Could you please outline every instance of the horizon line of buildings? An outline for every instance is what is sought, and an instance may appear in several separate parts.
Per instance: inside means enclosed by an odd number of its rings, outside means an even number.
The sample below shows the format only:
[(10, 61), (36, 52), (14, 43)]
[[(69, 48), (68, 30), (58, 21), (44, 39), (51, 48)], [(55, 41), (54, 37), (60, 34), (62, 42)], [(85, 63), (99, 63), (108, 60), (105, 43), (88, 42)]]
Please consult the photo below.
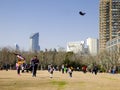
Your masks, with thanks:
[[(65, 51), (68, 52), (78, 53), (85, 54), (89, 54), (96, 55), (98, 52), (98, 39), (92, 38), (87, 38), (86, 43), (84, 42), (86, 41), (78, 41), (72, 42), (68, 42), (66, 46), (67, 47)], [(29, 38), (30, 42), (29, 46), (30, 45), (29, 51), (32, 52), (39, 52), (40, 51), (39, 38), (39, 33), (37, 32), (38, 33), (33, 33)], [(20, 49), (18, 45), (16, 43), (15, 46), (16, 50), (19, 50)], [(62, 49), (60, 46), (58, 50), (59, 52), (61, 49), (64, 50), (62, 46)]]

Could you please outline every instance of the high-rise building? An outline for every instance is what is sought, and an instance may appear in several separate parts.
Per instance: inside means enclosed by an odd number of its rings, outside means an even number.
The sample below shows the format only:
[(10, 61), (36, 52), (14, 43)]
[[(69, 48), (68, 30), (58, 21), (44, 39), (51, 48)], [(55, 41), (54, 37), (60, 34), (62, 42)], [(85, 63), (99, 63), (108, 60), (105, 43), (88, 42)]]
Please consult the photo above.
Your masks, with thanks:
[(20, 50), (19, 45), (15, 43), (15, 50), (18, 50), (16, 51)]
[(93, 38), (89, 38), (88, 37), (87, 42), (88, 53), (92, 55), (96, 55), (97, 54), (99, 49), (98, 44), (99, 46), (98, 41), (98, 39)]
[(33, 33), (30, 37), (30, 51), (35, 52), (36, 51), (40, 51), (39, 40), (39, 33)]
[(82, 42), (71, 42), (67, 43), (67, 52), (82, 53), (84, 53), (84, 48), (85, 44), (84, 41), (80, 41)]
[(117, 37), (117, 33), (120, 29), (120, 0), (100, 0), (100, 15), (99, 19), (100, 17), (99, 36), (99, 47), (100, 51), (104, 50), (106, 47), (106, 42), (113, 39)]

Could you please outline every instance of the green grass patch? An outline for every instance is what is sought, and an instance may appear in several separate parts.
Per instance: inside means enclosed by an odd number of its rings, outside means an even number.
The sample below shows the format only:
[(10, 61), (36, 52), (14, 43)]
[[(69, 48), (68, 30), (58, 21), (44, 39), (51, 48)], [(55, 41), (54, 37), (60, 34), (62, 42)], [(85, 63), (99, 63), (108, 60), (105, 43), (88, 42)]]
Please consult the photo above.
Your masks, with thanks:
[(53, 80), (52, 83), (53, 85), (58, 87), (57, 90), (62, 90), (65, 86), (66, 84), (67, 86), (67, 82), (63, 81), (57, 81)]

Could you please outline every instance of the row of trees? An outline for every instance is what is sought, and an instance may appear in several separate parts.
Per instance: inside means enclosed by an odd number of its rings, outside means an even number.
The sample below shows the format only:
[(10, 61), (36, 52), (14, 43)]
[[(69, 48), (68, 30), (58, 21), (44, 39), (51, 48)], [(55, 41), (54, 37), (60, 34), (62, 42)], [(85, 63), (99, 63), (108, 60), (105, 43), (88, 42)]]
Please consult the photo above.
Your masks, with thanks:
[(56, 49), (52, 50), (48, 50), (32, 53), (33, 52), (17, 51), (13, 50), (15, 49), (9, 48), (2, 48), (0, 51), (0, 65), (1, 67), (7, 64), (12, 65), (10, 66), (15, 67), (16, 62), (17, 58), (16, 57), (13, 53), (15, 52), (20, 54), (24, 56), (26, 59), (26, 63), (28, 63), (29, 65), (31, 58), (35, 55), (37, 55), (40, 61), (40, 67), (43, 67), (43, 69), (47, 69), (48, 64), (52, 64), (57, 66), (61, 66), (62, 64), (66, 64), (74, 67), (75, 68), (79, 67), (80, 68), (84, 65), (88, 66), (88, 69), (91, 69), (95, 64), (99, 66), (100, 70), (103, 71), (107, 72), (113, 67), (118, 67), (119, 70), (119, 65), (120, 61), (119, 56), (120, 58), (120, 53), (119, 51), (115, 51), (111, 53), (110, 53), (106, 51), (102, 52), (95, 56), (89, 55), (85, 55), (78, 53), (79, 54), (74, 54), (73, 52), (57, 51)]

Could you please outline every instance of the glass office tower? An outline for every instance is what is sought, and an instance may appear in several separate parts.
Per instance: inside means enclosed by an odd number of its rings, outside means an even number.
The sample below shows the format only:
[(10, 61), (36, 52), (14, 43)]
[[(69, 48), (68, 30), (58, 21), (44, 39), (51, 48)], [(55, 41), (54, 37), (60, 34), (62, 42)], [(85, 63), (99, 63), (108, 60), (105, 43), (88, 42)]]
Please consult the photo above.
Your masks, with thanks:
[(33, 33), (30, 37), (30, 51), (35, 52), (36, 51), (40, 51), (39, 40), (39, 33)]

